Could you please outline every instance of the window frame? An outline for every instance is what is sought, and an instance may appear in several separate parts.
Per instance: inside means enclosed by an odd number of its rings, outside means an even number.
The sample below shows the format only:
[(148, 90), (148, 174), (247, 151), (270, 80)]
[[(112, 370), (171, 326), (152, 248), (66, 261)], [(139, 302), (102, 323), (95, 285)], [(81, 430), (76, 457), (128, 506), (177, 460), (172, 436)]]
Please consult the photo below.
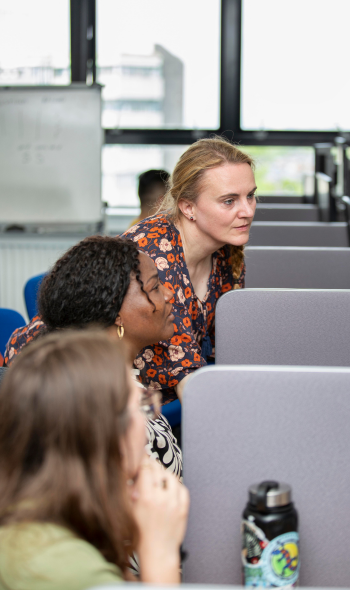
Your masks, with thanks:
[[(221, 0), (221, 59), (220, 100), (220, 127), (216, 130), (154, 129), (130, 129), (112, 128), (104, 129), (105, 144), (131, 144), (188, 145), (201, 138), (217, 134), (244, 145), (271, 146), (312, 146), (316, 143), (332, 142), (339, 132), (309, 131), (243, 131), (240, 126), (241, 66), (241, 46), (242, 0)], [(88, 77), (94, 84), (96, 80), (96, 0), (71, 0), (71, 81), (85, 83)]]

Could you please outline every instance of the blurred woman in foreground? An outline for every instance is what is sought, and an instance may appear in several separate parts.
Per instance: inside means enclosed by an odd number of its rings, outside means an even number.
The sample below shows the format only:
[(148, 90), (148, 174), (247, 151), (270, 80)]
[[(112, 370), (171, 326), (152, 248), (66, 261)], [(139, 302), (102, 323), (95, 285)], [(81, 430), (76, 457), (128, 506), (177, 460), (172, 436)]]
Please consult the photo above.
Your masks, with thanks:
[(140, 407), (140, 390), (128, 376), (120, 344), (105, 333), (85, 331), (52, 334), (41, 338), (21, 353), (5, 376), (0, 392), (0, 589), (21, 590), (81, 590), (100, 584), (128, 579), (128, 558), (135, 550), (139, 558), (142, 582), (163, 583), (179, 583), (180, 547), (185, 532), (189, 500), (186, 488), (180, 484), (175, 476), (145, 455), (145, 419)]

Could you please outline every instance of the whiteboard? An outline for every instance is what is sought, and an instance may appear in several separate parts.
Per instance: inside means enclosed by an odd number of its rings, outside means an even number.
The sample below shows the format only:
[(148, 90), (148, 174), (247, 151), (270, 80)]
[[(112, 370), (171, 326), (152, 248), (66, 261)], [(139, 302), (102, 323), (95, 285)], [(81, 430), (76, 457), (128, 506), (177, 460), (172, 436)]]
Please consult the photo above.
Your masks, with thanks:
[(0, 223), (11, 224), (40, 223), (94, 223), (101, 220), (101, 153), (102, 141), (101, 118), (101, 86), (72, 85), (64, 87), (5, 87), (0, 89)]

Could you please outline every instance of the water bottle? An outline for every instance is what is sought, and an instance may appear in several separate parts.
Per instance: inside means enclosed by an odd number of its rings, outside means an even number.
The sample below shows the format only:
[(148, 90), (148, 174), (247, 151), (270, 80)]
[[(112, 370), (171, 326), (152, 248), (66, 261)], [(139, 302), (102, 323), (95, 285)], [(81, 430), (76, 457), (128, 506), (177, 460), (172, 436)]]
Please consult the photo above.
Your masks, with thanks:
[(287, 484), (274, 481), (266, 481), (249, 487), (249, 499), (244, 512), (241, 526), (242, 542), (243, 585), (250, 587), (290, 587), (297, 586), (300, 566), (299, 551), (298, 516), (291, 499), (291, 487)]

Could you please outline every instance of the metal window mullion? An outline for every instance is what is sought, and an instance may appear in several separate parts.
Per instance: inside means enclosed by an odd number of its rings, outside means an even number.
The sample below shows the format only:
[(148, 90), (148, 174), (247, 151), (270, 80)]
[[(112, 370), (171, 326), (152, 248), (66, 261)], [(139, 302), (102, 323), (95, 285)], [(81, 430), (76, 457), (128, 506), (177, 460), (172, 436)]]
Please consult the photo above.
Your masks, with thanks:
[(88, 64), (89, 59), (93, 77), (93, 81), (96, 81), (96, 37), (95, 33), (96, 19), (96, 4), (95, 0), (70, 0), (71, 32), (71, 82), (81, 82), (86, 83)]
[(221, 92), (220, 109), (220, 132), (225, 134), (232, 139), (232, 135), (235, 137), (240, 127), (240, 87), (241, 55), (241, 0), (222, 0), (221, 31), (221, 75), (220, 88)]

